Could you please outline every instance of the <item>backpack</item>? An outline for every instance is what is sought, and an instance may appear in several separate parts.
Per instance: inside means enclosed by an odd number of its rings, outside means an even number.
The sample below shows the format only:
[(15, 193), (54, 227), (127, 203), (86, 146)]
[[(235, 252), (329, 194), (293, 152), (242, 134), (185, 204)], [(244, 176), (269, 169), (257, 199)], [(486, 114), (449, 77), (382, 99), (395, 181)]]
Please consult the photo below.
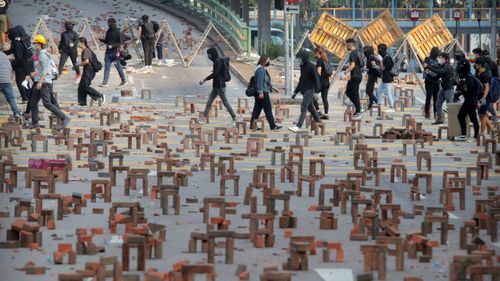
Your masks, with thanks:
[(142, 34), (143, 32), (143, 37), (147, 40), (153, 40), (155, 37), (155, 33), (153, 24), (150, 22), (148, 22), (143, 25)]
[(367, 65), (366, 60), (366, 56), (364, 55), (364, 51), (361, 49), (356, 49), (357, 51), (358, 56), (359, 60), (359, 66), (362, 71), (364, 67), (365, 69), (366, 63)]
[(493, 103), (498, 101), (499, 100), (500, 92), (500, 78), (496, 77), (492, 77), (489, 82), (490, 90), (487, 97), (488, 100)]
[(330, 63), (326, 61), (324, 61), (323, 66), (324, 64), (323, 74), (326, 74), (326, 76), (330, 77), (333, 73)]
[(33, 53), (32, 49), (31, 48), (31, 40), (29, 36), (25, 36), (21, 38), (20, 42), (22, 43), (23, 49), (23, 59), (32, 59)]
[(96, 55), (95, 53), (91, 51), (91, 59), (90, 63), (93, 68), (95, 72), (99, 72), (102, 68), (102, 63), (98, 60)]
[[(322, 87), (321, 83), (320, 78), (316, 70), (314, 72), (313, 70), (315, 82), (315, 93), (317, 93), (321, 92), (322, 88)], [(315, 69), (315, 67), (313, 64), (313, 69)]]
[(255, 96), (257, 93), (256, 85), (255, 76), (252, 76), (250, 79), (249, 83), (245, 92), (246, 96), (249, 97)]
[(223, 77), (223, 81), (226, 82), (230, 81), (231, 79), (230, 71), (229, 62), (230, 59), (227, 57), (225, 58), (219, 58), (222, 60), (223, 64), (222, 63), (223, 67), (222, 73)]
[(390, 70), (389, 69), (389, 74), (395, 77), (398, 76), (399, 76), (399, 68), (397, 64), (396, 64), (391, 56), (387, 55), (388, 56), (390, 57), (392, 62), (392, 66)]

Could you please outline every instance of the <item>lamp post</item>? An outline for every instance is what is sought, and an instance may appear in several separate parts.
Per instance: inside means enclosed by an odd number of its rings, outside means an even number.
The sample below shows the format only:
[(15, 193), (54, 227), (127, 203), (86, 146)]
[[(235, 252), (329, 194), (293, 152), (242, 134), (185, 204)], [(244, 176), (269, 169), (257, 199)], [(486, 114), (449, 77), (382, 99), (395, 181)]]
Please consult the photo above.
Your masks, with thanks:
[(479, 9), (476, 13), (476, 18), (478, 22), (479, 34), (479, 48), (482, 48), (481, 35), (481, 24), (480, 26), (481, 20), (481, 12)]

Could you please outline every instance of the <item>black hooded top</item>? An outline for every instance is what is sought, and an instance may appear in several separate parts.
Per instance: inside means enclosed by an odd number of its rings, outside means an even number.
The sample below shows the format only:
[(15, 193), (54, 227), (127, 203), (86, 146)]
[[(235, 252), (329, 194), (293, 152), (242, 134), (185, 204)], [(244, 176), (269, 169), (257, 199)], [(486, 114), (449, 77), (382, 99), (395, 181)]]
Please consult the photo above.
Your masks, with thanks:
[[(108, 20), (109, 29), (106, 32), (105, 37), (104, 39), (100, 39), (100, 41), (106, 44), (106, 52), (111, 51), (116, 52), (120, 46), (123, 42), (121, 33), (117, 26), (116, 25), (116, 21), (112, 20)], [(108, 46), (112, 46), (109, 49)]]
[(456, 69), (460, 79), (456, 91), (455, 98), (459, 98), (462, 94), (464, 97), (464, 103), (471, 105), (476, 105), (478, 98), (477, 91), (478, 93), (477, 85), (478, 81), (480, 83), (470, 72), (470, 63), (466, 58), (462, 58), (457, 64), (457, 68)]
[(219, 56), (217, 51), (215, 47), (211, 47), (207, 50), (207, 54), (210, 60), (213, 61), (213, 70), (212, 74), (211, 74), (204, 79), (207, 80), (213, 80), (213, 88), (217, 89), (224, 88), (226, 87), (226, 83), (223, 77), (223, 73), (224, 69), (223, 61)]
[(316, 83), (319, 83), (319, 79), (316, 73), (315, 65), (310, 62), (308, 56), (307, 52), (298, 52), (297, 57), (301, 59), (301, 63), (300, 68), (301, 74), (297, 85), (293, 93), (301, 92), (303, 95), (306, 90), (314, 89), (313, 90), (317, 89)]
[[(430, 52), (430, 55), (424, 59), (424, 63), (428, 65), (438, 66), (437, 65), (437, 56), (439, 55), (440, 51), (438, 47), (433, 47)], [(425, 83), (439, 83), (439, 78), (435, 75), (424, 75), (425, 81)]]
[(21, 25), (18, 25), (9, 29), (8, 30), (8, 37), (11, 42), (11, 48), (4, 53), (8, 55), (14, 54), (14, 59), (12, 62), (12, 66), (13, 70), (17, 71), (21, 71), (23, 75), (28, 75), (34, 72), (34, 66), (32, 58), (28, 55), (30, 54), (28, 49), (31, 41), (29, 36)]
[[(69, 54), (77, 51), (78, 43), (78, 37), (79, 37), (78, 33), (73, 30), (73, 24), (68, 22), (65, 25), (65, 31), (61, 33), (61, 38), (58, 46), (59, 52), (64, 52)], [(74, 44), (71, 47), (70, 44)]]

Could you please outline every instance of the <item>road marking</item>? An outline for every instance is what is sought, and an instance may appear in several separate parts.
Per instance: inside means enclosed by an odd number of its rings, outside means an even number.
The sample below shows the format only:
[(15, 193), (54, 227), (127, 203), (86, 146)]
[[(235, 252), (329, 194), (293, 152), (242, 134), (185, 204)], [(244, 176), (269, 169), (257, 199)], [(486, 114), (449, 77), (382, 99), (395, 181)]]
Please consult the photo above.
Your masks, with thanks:
[(354, 281), (353, 272), (352, 274), (352, 269), (342, 268), (333, 269), (329, 269), (323, 268), (325, 269), (315, 269), (316, 273), (325, 281)]

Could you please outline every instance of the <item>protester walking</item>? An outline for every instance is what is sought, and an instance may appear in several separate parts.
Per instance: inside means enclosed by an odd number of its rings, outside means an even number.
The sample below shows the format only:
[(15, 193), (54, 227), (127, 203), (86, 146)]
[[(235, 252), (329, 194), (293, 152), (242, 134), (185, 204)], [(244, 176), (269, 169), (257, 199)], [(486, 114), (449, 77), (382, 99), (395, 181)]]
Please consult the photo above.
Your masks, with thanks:
[(212, 90), (207, 101), (202, 117), (196, 121), (200, 124), (205, 124), (213, 102), (219, 96), (223, 104), (228, 111), (232, 119), (230, 126), (236, 126), (236, 115), (233, 110), (227, 98), (226, 93), (226, 82), (229, 81), (230, 77), (228, 77), (229, 73), (229, 58), (223, 58), (219, 57), (218, 53), (215, 47), (210, 47), (207, 51), (207, 55), (209, 59), (213, 62), (213, 70), (211, 74), (199, 82), (200, 85), (209, 80), (212, 80)]
[(17, 106), (15, 99), (13, 95), (13, 90), (11, 80), (12, 82), (12, 70), (11, 63), (8, 57), (4, 52), (0, 52), (0, 91), (2, 91), (6, 99), (10, 106), (12, 112), (15, 118), (20, 118), (20, 113)]
[(81, 78), (81, 74), (80, 70), (77, 66), (77, 58), (78, 38), (78, 34), (73, 29), (75, 23), (68, 21), (64, 23), (65, 31), (61, 33), (61, 36), (58, 47), (60, 55), (60, 58), (58, 70), (59, 76), (61, 76), (66, 62), (69, 56), (71, 60), (74, 69), (76, 73), (75, 79), (78, 84)]
[[(425, 69), (423, 75), (424, 77), (426, 98), (424, 108), (425, 116), (426, 120), (431, 118), (430, 111), (431, 101), (432, 99), (434, 118), (436, 118), (437, 109), (436, 105), (437, 97), (439, 90), (440, 90), (439, 79), (436, 73), (431, 71), (430, 69)], [(433, 47), (430, 52), (429, 56), (424, 59), (424, 63), (427, 65), (431, 65), (436, 67), (438, 66), (437, 59), (438, 54), (439, 55), (440, 51), (438, 47)]]
[(369, 104), (367, 110), (371, 109), (374, 103), (377, 103), (377, 99), (374, 94), (374, 87), (377, 82), (378, 78), (382, 76), (382, 71), (380, 67), (380, 61), (375, 57), (374, 50), (372, 46), (365, 46), (363, 49), (365, 57), (367, 58), (367, 73), (368, 79), (366, 85), (366, 93), (369, 98)]
[(142, 43), (144, 56), (144, 66), (141, 70), (143, 71), (152, 72), (152, 58), (154, 55), (155, 34), (154, 27), (153, 23), (149, 21), (149, 16), (144, 14), (141, 18), (141, 22), (138, 28), (138, 35)]
[(355, 111), (353, 119), (358, 119), (362, 118), (361, 107), (360, 103), (359, 90), (359, 86), (361, 82), (362, 78), (362, 73), (363, 63), (355, 47), (355, 41), (352, 37), (346, 40), (347, 45), (347, 49), (350, 53), (349, 54), (349, 65), (347, 69), (344, 73), (346, 75), (350, 75), (350, 79), (347, 83), (346, 90), (346, 94), (355, 107)]
[(93, 79), (94, 79), (96, 74), (96, 70), (94, 65), (92, 65), (92, 60), (95, 59), (95, 55), (91, 50), (88, 45), (87, 39), (84, 37), (79, 37), (79, 46), (82, 51), (81, 54), (81, 66), (83, 66), (83, 74), (80, 82), (78, 88), (78, 102), (79, 106), (87, 106), (87, 96), (91, 96), (92, 100), (97, 101), (100, 107), (105, 101), (105, 96), (90, 86)]
[(263, 110), (271, 130), (278, 130), (283, 127), (276, 125), (274, 117), (272, 111), (272, 105), (270, 97), (270, 93), (273, 92), (279, 93), (279, 89), (273, 88), (271, 78), (266, 68), (270, 65), (270, 57), (263, 55), (259, 59), (255, 73), (254, 77), (256, 85), (257, 94), (255, 96), (255, 101), (254, 106), (251, 117), (250, 128), (252, 128)]
[[(483, 58), (479, 58), (475, 60), (475, 67), (477, 76), (480, 81), (483, 85), (483, 92), (480, 96), (480, 107), (478, 111), (479, 116), (481, 125), (480, 131), (481, 135), (485, 133), (485, 129), (488, 128), (492, 132), (494, 131), (493, 127), (490, 120), (489, 121), (488, 112), (492, 112), (496, 113), (494, 108), (493, 106), (493, 102), (489, 96), (491, 86), (490, 83), (492, 76), (491, 72), (489, 71), (487, 62)], [(492, 114), (493, 118), (497, 114)]]
[(321, 86), (321, 97), (324, 109), (324, 111), (321, 115), (320, 110), (318, 102), (318, 99), (314, 98), (314, 105), (320, 116), (320, 119), (328, 120), (329, 119), (328, 115), (329, 109), (328, 94), (330, 86), (330, 78), (332, 74), (332, 69), (329, 62), (327, 55), (321, 47), (317, 47), (315, 50), (315, 56), (317, 60), (316, 65), (316, 69), (318, 77), (319, 75)]
[(477, 138), (479, 133), (479, 125), (476, 108), (478, 100), (478, 94), (482, 94), (483, 87), (480, 81), (471, 74), (470, 69), (470, 64), (468, 60), (464, 58), (457, 63), (457, 72), (460, 78), (455, 95), (455, 101), (461, 96), (464, 96), (464, 100), (457, 116), (461, 127), (461, 135), (454, 138), (457, 141), (464, 141), (468, 140), (467, 129), (468, 123), (465, 118), (469, 116), (469, 121), (473, 123), (474, 129), (474, 138)]
[(454, 90), (453, 91), (454, 83), (454, 79), (455, 77), (454, 70), (450, 64), (449, 59), (449, 55), (443, 52), (438, 55), (438, 66), (423, 64), (424, 68), (428, 68), (432, 72), (436, 73), (441, 82), (440, 84), (441, 88), (438, 93), (437, 97), (436, 106), (436, 110), (437, 120), (431, 125), (439, 125), (443, 124), (444, 116), (442, 107), (444, 102), (449, 103), (453, 102)]
[(104, 38), (98, 39), (102, 42), (106, 44), (106, 49), (104, 59), (105, 64), (104, 67), (104, 75), (103, 82), (99, 85), (102, 87), (107, 87), (110, 73), (111, 64), (114, 64), (117, 70), (121, 80), (120, 86), (126, 85), (127, 83), (123, 69), (118, 58), (119, 56), (119, 48), (123, 43), (123, 39), (120, 31), (117, 26), (115, 18), (109, 18), (107, 22), (109, 27), (106, 33)]
[(380, 62), (380, 67), (382, 71), (382, 80), (376, 93), (377, 97), (376, 98), (379, 105), (383, 104), (382, 94), (385, 94), (387, 97), (389, 105), (389, 109), (384, 110), (387, 112), (394, 112), (394, 97), (392, 91), (392, 83), (396, 74), (392, 70), (394, 66), (394, 62), (391, 56), (387, 52), (387, 45), (383, 43), (377, 46), (378, 52), (378, 59)]
[(288, 129), (293, 132), (298, 132), (302, 126), (305, 120), (308, 109), (315, 122), (321, 122), (317, 111), (313, 104), (315, 92), (319, 92), (321, 88), (320, 80), (317, 74), (315, 65), (310, 62), (308, 56), (308, 52), (302, 51), (297, 54), (297, 57), (301, 59), (300, 68), (301, 74), (297, 85), (291, 98), (294, 99), (299, 92), (303, 95), (303, 99), (301, 105), (300, 111), (300, 115), (296, 125), (289, 127)]
[[(21, 96), (22, 103), (28, 103), (31, 92), (29, 84), (27, 79), (34, 70), (33, 59), (32, 60), (33, 53), (31, 49), (31, 38), (26, 33), (23, 27), (19, 25), (16, 26), (7, 30), (7, 34), (10, 41), (10, 49), (5, 52), (6, 55), (14, 55), (14, 59), (12, 62), (12, 67), (14, 71), (16, 84)], [(29, 104), (26, 109), (26, 113), (29, 113)]]
[(66, 127), (70, 123), (70, 118), (65, 115), (54, 102), (52, 96), (53, 87), (52, 80), (53, 78), (51, 60), (50, 56), (44, 48), (47, 42), (44, 36), (40, 35), (36, 35), (33, 40), (36, 58), (35, 63), (34, 81), (35, 83), (31, 99), (31, 106), (32, 126), (35, 128), (39, 127), (38, 105), (41, 98), (45, 108), (51, 112), (57, 117), (63, 121), (63, 127)]

